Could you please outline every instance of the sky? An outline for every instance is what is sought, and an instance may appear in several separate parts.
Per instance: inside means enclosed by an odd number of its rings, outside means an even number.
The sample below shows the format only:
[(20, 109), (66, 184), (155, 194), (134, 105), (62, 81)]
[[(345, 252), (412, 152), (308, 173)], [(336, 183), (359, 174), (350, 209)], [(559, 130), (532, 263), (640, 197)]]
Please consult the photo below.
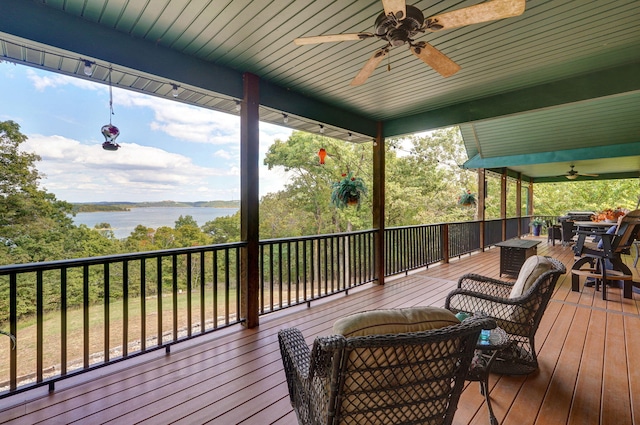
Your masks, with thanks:
[[(123, 201), (134, 202), (172, 200), (183, 201), (240, 200), (240, 116), (194, 107), (178, 102), (113, 87), (113, 116), (109, 112), (109, 86), (33, 68), (0, 61), (0, 121), (12, 120), (20, 124), (20, 131), (29, 138), (22, 146), (24, 150), (37, 153), (42, 159), (35, 166), (43, 176), (40, 186), (61, 200), (75, 203), (82, 202)], [(282, 169), (268, 170), (263, 161), (267, 150), (274, 140), (287, 140), (293, 130), (260, 122), (260, 196), (282, 189), (286, 176)], [(103, 151), (101, 127), (110, 122), (121, 130), (116, 142), (122, 147), (116, 151)]]

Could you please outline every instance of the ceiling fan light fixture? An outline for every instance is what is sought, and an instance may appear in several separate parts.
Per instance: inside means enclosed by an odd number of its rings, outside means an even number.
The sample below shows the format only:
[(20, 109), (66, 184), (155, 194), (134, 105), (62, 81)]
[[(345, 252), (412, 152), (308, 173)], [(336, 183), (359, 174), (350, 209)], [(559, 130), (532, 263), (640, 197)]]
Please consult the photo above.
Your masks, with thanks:
[(574, 180), (577, 179), (578, 175), (576, 174), (568, 174), (570, 175), (566, 175), (565, 177), (570, 180)]

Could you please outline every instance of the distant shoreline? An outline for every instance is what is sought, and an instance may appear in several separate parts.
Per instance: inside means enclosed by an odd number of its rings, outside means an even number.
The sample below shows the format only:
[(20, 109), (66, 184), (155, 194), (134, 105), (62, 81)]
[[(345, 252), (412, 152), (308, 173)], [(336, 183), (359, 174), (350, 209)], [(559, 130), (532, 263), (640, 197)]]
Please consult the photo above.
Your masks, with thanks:
[(134, 208), (162, 207), (173, 208), (179, 207), (190, 208), (240, 208), (240, 200), (225, 201), (217, 200), (215, 201), (179, 202), (175, 201), (145, 202), (107, 202), (85, 203), (72, 203), (74, 213), (107, 212), (127, 212)]

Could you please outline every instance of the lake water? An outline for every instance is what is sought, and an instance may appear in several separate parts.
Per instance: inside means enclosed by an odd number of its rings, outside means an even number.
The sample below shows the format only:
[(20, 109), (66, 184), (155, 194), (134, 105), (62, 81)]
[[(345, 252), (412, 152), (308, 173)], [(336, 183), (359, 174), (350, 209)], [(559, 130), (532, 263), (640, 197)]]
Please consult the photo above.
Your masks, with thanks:
[(235, 208), (186, 207), (185, 207), (144, 207), (140, 208), (131, 208), (130, 211), (118, 212), (103, 212), (77, 213), (73, 220), (76, 225), (84, 224), (93, 229), (96, 223), (109, 223), (117, 239), (127, 238), (138, 224), (155, 229), (159, 227), (165, 226), (173, 228), (177, 219), (182, 215), (184, 217), (188, 215), (192, 216), (199, 226), (218, 217), (234, 215), (239, 210)]

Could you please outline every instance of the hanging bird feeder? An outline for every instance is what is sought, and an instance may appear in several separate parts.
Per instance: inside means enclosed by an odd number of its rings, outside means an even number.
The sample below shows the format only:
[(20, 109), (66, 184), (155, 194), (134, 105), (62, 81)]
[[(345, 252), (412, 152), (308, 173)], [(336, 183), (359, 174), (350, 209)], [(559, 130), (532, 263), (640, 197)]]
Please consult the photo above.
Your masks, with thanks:
[(112, 124), (108, 124), (101, 127), (101, 132), (105, 138), (105, 141), (102, 146), (104, 150), (109, 150), (116, 151), (120, 146), (119, 144), (115, 143), (115, 139), (119, 136), (120, 132), (118, 128)]
[(114, 115), (113, 108), (112, 84), (111, 81), (111, 68), (109, 68), (109, 75), (110, 111), (110, 119), (109, 124), (102, 126), (101, 131), (106, 141), (102, 145), (102, 149), (112, 151), (117, 151), (121, 146), (114, 141), (119, 136), (120, 132), (118, 128), (111, 123), (111, 116)]

